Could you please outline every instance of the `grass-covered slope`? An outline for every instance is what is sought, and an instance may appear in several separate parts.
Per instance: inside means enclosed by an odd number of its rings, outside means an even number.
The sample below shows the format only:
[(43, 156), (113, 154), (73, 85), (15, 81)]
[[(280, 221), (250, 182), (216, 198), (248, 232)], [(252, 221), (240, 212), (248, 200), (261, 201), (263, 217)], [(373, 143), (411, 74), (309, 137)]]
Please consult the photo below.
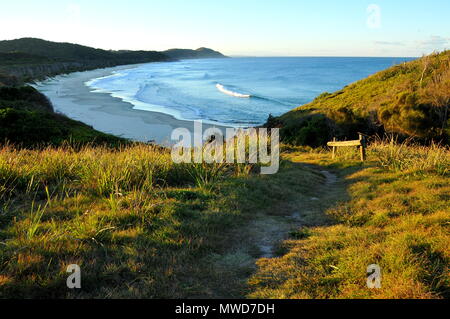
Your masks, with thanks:
[[(317, 182), (322, 179), (316, 173), (285, 164), (279, 175), (263, 176), (252, 174), (252, 165), (176, 164), (171, 160), (170, 150), (139, 144), (117, 150), (104, 147), (87, 147), (77, 150), (67, 146), (40, 150), (21, 150), (10, 146), (0, 147), (0, 298), (152, 298), (245, 297), (246, 280), (253, 270), (255, 259), (260, 255), (254, 239), (249, 238), (248, 224), (264, 211), (283, 216), (283, 211), (276, 208), (294, 199), (312, 196)], [(71, 290), (66, 287), (67, 266), (78, 263), (82, 270), (82, 289)], [(310, 181), (309, 186), (298, 181), (306, 179)]]
[[(331, 162), (329, 153), (310, 153), (286, 147), (279, 174), (268, 176), (254, 175), (252, 165), (174, 164), (167, 149), (140, 144), (118, 149), (90, 146), (76, 150), (69, 146), (36, 150), (24, 150), (5, 145), (0, 150), (0, 298), (144, 298), (247, 297), (266, 298), (449, 298), (449, 218), (448, 151), (442, 148), (402, 147), (386, 144), (374, 144), (369, 151), (369, 162), (365, 165), (339, 154), (340, 160)], [(291, 225), (290, 237), (276, 252), (275, 258), (260, 258), (255, 272), (254, 263), (264, 252), (274, 225), (279, 219)], [(382, 288), (371, 290), (366, 287), (366, 267), (378, 263), (382, 272)], [(82, 270), (82, 289), (66, 289), (67, 266), (78, 263)], [(327, 170), (339, 176), (335, 183), (327, 183), (321, 172)], [(301, 219), (302, 228), (297, 228), (291, 213)], [(299, 162), (309, 162), (315, 166), (306, 166)], [(327, 208), (328, 216), (324, 216), (322, 208)]]
[[(446, 298), (450, 297), (449, 204), (449, 176), (450, 156), (448, 148), (401, 145), (393, 143), (370, 143), (367, 163), (355, 161), (355, 151), (339, 150), (338, 159), (331, 162), (329, 151), (284, 146), (279, 174), (268, 176), (253, 175), (257, 167), (249, 164), (174, 164), (167, 148), (140, 144), (131, 145), (123, 139), (98, 132), (84, 124), (54, 113), (51, 104), (41, 93), (30, 87), (19, 87), (20, 80), (0, 73), (0, 298), (193, 298), (197, 297), (316, 298)], [(384, 71), (334, 94), (324, 94), (308, 105), (276, 119), (270, 118), (271, 125), (282, 126), (282, 138), (293, 143), (320, 145), (332, 136), (351, 137), (358, 130), (366, 133), (387, 131), (423, 138), (438, 138), (445, 134), (448, 102), (448, 51)], [(66, 287), (67, 265), (78, 264), (82, 270), (82, 290), (71, 290)], [(378, 263), (382, 272), (382, 289), (371, 290), (366, 287), (367, 267)], [(27, 63), (35, 63), (35, 56), (15, 55)], [(289, 239), (278, 247), (276, 243), (289, 233)], [(261, 258), (269, 251), (272, 258)]]
[(284, 141), (295, 144), (317, 146), (322, 145), (333, 136), (341, 138), (355, 138), (358, 131), (369, 134), (382, 134), (386, 132), (426, 140), (434, 139), (447, 141), (450, 135), (449, 126), (450, 82), (450, 50), (441, 53), (429, 55), (414, 61), (401, 64), (375, 74), (363, 80), (354, 83), (337, 92), (331, 93), (323, 93), (312, 102), (291, 111), (277, 118), (269, 118), (268, 125), (282, 127), (281, 134)]
[[(428, 147), (387, 143), (372, 143), (368, 151), (368, 162), (363, 165), (355, 160), (358, 156), (356, 150), (343, 150), (333, 162), (330, 153), (293, 153), (286, 155), (293, 161), (310, 162), (336, 174), (345, 181), (345, 188), (349, 198), (342, 198), (342, 202), (327, 209), (327, 214), (335, 220), (332, 226), (304, 227), (292, 235), (284, 244), (284, 253), (277, 258), (258, 260), (258, 270), (250, 281), (253, 291), (249, 296), (255, 298), (336, 298), (340, 299), (367, 298), (421, 299), (436, 298), (450, 298), (450, 231), (450, 183), (450, 152), (442, 147)], [(381, 289), (371, 289), (367, 287), (367, 266), (377, 264), (381, 269)]]

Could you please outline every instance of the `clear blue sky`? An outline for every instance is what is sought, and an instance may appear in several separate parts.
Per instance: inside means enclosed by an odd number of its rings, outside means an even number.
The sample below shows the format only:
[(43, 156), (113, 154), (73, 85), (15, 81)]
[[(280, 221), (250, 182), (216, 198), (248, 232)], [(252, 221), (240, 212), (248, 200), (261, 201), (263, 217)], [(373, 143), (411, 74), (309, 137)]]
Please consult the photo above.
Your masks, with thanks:
[(129, 0), (125, 1), (109, 0), (27, 0), (0, 1), (0, 40), (24, 37), (37, 37), (55, 41), (72, 42), (107, 49), (129, 49), (162, 50), (175, 47), (192, 48), (207, 46), (231, 55), (285, 56), (417, 56), (450, 47), (450, 0), (309, 0)]

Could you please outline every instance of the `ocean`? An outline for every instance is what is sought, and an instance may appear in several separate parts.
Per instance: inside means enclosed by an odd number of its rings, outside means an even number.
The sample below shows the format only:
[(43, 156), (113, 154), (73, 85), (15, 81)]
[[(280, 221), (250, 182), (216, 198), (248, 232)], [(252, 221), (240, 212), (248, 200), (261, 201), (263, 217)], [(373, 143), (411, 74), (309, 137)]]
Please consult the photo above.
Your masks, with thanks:
[(268, 58), (244, 58), (187, 60), (176, 62), (149, 63), (118, 71), (109, 76), (89, 80), (85, 83), (92, 92), (106, 93), (130, 103), (138, 110), (159, 112), (171, 115), (180, 120), (201, 120), (205, 123), (237, 127), (247, 127), (263, 124), (271, 113), (275, 116), (280, 115), (294, 108), (307, 103), (323, 92), (334, 92), (351, 83), (394, 65), (411, 60), (410, 58), (368, 58), (338, 57), (272, 57)]

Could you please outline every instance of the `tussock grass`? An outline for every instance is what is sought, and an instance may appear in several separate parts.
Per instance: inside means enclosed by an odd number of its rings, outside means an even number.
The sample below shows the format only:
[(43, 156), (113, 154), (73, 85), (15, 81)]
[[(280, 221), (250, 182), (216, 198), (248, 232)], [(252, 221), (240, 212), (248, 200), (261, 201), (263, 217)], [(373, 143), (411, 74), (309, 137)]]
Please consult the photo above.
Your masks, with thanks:
[(397, 143), (393, 138), (390, 142), (379, 140), (376, 141), (370, 145), (369, 150), (370, 154), (375, 157), (379, 165), (390, 170), (398, 171), (408, 171), (425, 173), (428, 172), (438, 174), (436, 175), (448, 176), (450, 165), (450, 151), (448, 147), (440, 146), (434, 143), (430, 146), (426, 146), (417, 144), (413, 144), (406, 141), (402, 143)]
[[(286, 192), (281, 186), (271, 190), (274, 196), (267, 196), (268, 187), (259, 175), (252, 176), (253, 164), (176, 164), (172, 162), (169, 150), (154, 146), (139, 144), (113, 148), (97, 146), (82, 146), (75, 148), (67, 144), (63, 146), (32, 150), (20, 149), (8, 144), (0, 148), (0, 297), (5, 298), (166, 298), (222, 296), (241, 297), (245, 282), (240, 276), (248, 275), (248, 270), (228, 270), (226, 275), (218, 270), (219, 264), (210, 264), (211, 256), (227, 255), (232, 241), (230, 232), (251, 218), (257, 209), (266, 209), (278, 201), (286, 199)], [(71, 264), (78, 264), (82, 270), (82, 290), (72, 291), (66, 287), (67, 266)], [(222, 284), (225, 277), (228, 284)]]
[[(375, 142), (368, 149), (368, 163), (361, 164), (354, 149), (348, 150), (349, 156), (332, 161), (331, 155), (323, 150), (283, 146), (284, 154), (279, 174), (272, 176), (252, 175), (254, 165), (196, 164), (173, 164), (168, 150), (153, 146), (139, 144), (116, 148), (84, 146), (75, 149), (69, 145), (41, 150), (25, 150), (6, 144), (0, 150), (0, 296), (4, 298), (113, 298), (241, 297), (249, 288), (245, 281), (252, 273), (257, 249), (249, 244), (250, 222), (264, 211), (280, 218), (293, 209), (308, 216), (304, 217), (309, 227), (290, 232), (291, 238), (279, 248), (285, 255), (278, 258), (259, 260), (257, 272), (251, 277), (249, 298), (444, 298), (449, 296), (449, 216), (448, 149), (436, 146), (428, 148), (412, 145)], [(66, 267), (76, 263), (82, 268), (82, 291), (69, 291), (66, 286)], [(382, 290), (369, 290), (366, 286), (366, 267), (374, 262), (382, 268)], [(331, 194), (324, 194), (322, 169), (330, 170), (346, 181), (335, 184), (337, 190)], [(327, 209), (328, 217), (311, 216), (313, 205)], [(324, 202), (310, 200), (314, 196), (327, 196)], [(297, 162), (312, 163), (321, 167), (305, 167)]]

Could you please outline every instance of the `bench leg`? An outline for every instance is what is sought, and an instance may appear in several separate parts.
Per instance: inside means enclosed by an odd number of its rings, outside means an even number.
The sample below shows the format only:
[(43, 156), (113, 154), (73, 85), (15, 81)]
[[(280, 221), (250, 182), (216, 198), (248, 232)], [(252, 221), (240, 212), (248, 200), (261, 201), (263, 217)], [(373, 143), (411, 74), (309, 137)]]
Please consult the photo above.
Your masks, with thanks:
[(366, 155), (365, 148), (364, 146), (360, 146), (360, 152), (361, 160), (363, 163), (366, 159)]
[[(336, 155), (336, 151), (337, 149), (334, 145), (332, 148), (332, 159), (335, 159)], [(333, 141), (336, 142), (336, 138), (333, 138)]]

